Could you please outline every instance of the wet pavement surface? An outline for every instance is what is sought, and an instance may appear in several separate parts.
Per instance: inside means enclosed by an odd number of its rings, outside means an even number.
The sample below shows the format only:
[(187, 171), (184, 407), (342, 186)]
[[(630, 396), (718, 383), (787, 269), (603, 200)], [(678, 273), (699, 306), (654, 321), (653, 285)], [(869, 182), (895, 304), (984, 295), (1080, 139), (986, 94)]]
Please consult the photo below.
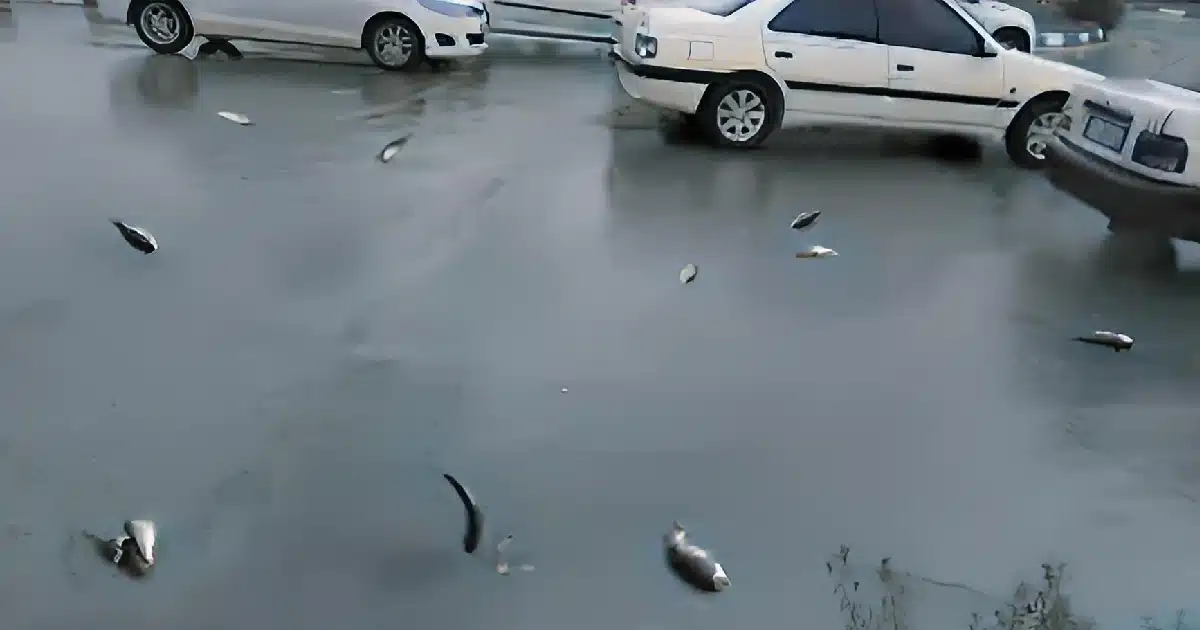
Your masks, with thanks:
[[(835, 627), (841, 621), (822, 561), (842, 543), (915, 572), (1001, 596), (1051, 558), (1070, 563), (1075, 606), (1117, 626), (1192, 603), (1200, 521), (1196, 377), (1200, 377), (1200, 249), (1131, 246), (1108, 239), (1104, 219), (989, 151), (980, 163), (944, 163), (922, 154), (912, 139), (814, 132), (781, 135), (765, 150), (736, 155), (662, 141), (652, 115), (630, 106), (599, 57), (500, 55), (441, 74), (385, 75), (365, 67), (264, 60), (190, 62), (124, 45), (89, 46), (96, 34), (77, 10), (18, 4), (0, 52), (3, 228), (0, 232), (0, 526), (0, 603), (12, 628), (366, 628), (400, 624), (442, 628), (628, 628)], [(133, 584), (88, 554), (76, 534), (82, 527), (114, 535), (122, 520), (140, 516), (160, 523), (159, 565), (151, 580)], [(660, 538), (674, 518), (720, 555), (734, 586), (714, 599), (687, 593), (661, 565)], [(1196, 31), (1136, 20), (1112, 43), (1072, 59), (1129, 74), (1153, 72)], [(493, 537), (514, 533), (513, 560), (538, 570), (506, 577), (461, 551), (462, 511), (441, 472), (462, 478), (485, 504)], [(1121, 355), (1067, 341), (1097, 327), (1132, 333), (1139, 346)], [(122, 243), (110, 216), (151, 229), (162, 249), (146, 257)], [(792, 254), (814, 243), (838, 249), (838, 259), (801, 262)], [(809, 234), (787, 229), (793, 215), (814, 208), (825, 214)], [(411, 132), (412, 140), (389, 165), (373, 159), (386, 143)], [(677, 272), (688, 262), (700, 267), (696, 283), (680, 287)], [(221, 109), (243, 113), (256, 123), (243, 128), (216, 116)]]

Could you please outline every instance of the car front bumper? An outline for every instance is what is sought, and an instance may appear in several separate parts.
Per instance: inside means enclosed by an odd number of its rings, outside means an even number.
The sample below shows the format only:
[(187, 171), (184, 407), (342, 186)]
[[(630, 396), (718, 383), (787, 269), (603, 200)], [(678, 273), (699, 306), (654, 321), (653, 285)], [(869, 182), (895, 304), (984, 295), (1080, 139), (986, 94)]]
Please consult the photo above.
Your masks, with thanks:
[(432, 19), (427, 18), (421, 27), (425, 34), (426, 52), (427, 57), (437, 59), (472, 57), (484, 53), (488, 48), (486, 41), (489, 28), (484, 20), (447, 18), (439, 16)]
[(687, 114), (694, 114), (698, 109), (705, 92), (714, 79), (719, 78), (719, 73), (678, 69), (631, 63), (614, 50), (608, 55), (615, 65), (622, 88), (633, 98), (662, 108)]
[(1200, 243), (1200, 189), (1155, 181), (1094, 156), (1069, 142), (1057, 137), (1047, 147), (1046, 175), (1054, 187), (1090, 205), (1111, 220), (1115, 227), (1161, 233), (1171, 237)]

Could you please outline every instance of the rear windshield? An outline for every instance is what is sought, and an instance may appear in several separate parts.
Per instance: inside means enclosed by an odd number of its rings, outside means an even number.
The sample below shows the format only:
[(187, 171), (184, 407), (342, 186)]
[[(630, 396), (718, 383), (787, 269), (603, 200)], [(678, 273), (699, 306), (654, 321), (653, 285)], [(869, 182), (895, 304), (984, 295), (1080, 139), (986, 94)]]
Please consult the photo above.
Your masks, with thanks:
[(721, 16), (728, 16), (756, 0), (689, 0), (687, 6), (691, 8), (711, 14)]

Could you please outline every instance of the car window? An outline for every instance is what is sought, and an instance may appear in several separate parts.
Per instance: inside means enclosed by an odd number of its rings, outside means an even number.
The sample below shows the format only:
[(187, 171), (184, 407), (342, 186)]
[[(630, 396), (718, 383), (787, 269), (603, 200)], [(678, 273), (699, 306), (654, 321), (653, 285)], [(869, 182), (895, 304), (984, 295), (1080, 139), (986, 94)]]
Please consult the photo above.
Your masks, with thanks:
[(949, 53), (971, 55), (978, 51), (979, 37), (974, 29), (955, 11), (941, 0), (877, 0), (880, 42), (893, 46), (907, 47)]
[(873, 0), (795, 0), (768, 22), (768, 28), (774, 32), (792, 33), (871, 42), (878, 42), (878, 21)]
[(755, 1), (756, 0), (691, 0), (687, 3), (687, 7), (711, 14), (726, 17)]

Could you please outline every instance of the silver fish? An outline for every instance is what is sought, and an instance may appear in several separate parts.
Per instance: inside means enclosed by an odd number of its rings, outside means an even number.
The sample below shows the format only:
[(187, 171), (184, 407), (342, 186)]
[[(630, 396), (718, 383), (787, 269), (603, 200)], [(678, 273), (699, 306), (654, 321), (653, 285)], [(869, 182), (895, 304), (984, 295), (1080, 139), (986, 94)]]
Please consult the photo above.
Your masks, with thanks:
[(378, 155), (377, 158), (380, 162), (385, 163), (389, 162), (407, 143), (410, 139), (412, 135), (406, 135), (387, 144)]
[(145, 560), (147, 564), (154, 565), (154, 549), (156, 542), (156, 528), (154, 522), (147, 520), (132, 520), (125, 522), (124, 527), (126, 534), (136, 542), (138, 552)]
[(1115, 352), (1119, 352), (1123, 350), (1130, 350), (1134, 344), (1133, 338), (1124, 334), (1108, 331), (1096, 331), (1088, 335), (1074, 338), (1074, 340), (1084, 343), (1112, 348)]
[(821, 215), (821, 211), (814, 211), (812, 212), (802, 212), (798, 214), (791, 224), (790, 228), (800, 231), (806, 230), (812, 227), (817, 221)]
[(144, 229), (134, 225), (128, 224), (117, 219), (110, 219), (110, 222), (117, 228), (124, 239), (130, 246), (145, 254), (150, 254), (158, 249), (158, 244), (154, 236)]
[(217, 113), (222, 118), (243, 126), (251, 125), (252, 123), (249, 118), (244, 115), (238, 113), (227, 111), (221, 111)]
[(822, 246), (814, 246), (806, 250), (795, 255), (796, 258), (818, 258), (835, 257), (839, 255), (836, 251)]
[(679, 277), (681, 284), (688, 284), (695, 280), (698, 273), (698, 268), (693, 264), (688, 263), (680, 272)]
[[(513, 536), (511, 534), (504, 537), (496, 546), (497, 560), (496, 571), (502, 575), (509, 575), (512, 571), (512, 569), (506, 560), (505, 555), (506, 550), (513, 540)], [(517, 570), (526, 572), (533, 571), (534, 567), (528, 564), (521, 564), (516, 567)]]

